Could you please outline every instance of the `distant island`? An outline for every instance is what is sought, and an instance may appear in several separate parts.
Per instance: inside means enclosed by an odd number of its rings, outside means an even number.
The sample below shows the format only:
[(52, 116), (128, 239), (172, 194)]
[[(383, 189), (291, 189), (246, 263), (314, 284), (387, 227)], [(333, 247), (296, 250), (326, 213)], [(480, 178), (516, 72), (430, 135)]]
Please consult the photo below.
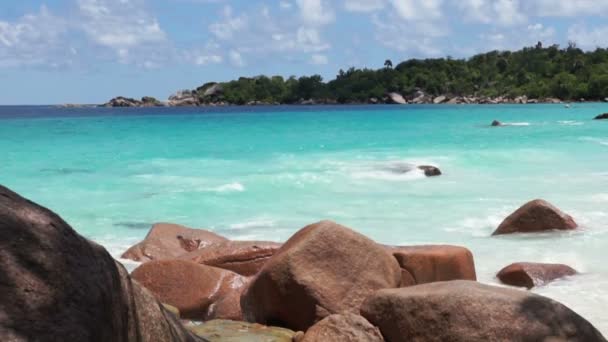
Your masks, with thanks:
[(563, 101), (604, 101), (608, 95), (608, 49), (601, 48), (588, 52), (581, 50), (571, 41), (565, 49), (555, 45), (544, 48), (540, 42), (536, 46), (524, 48), (518, 51), (494, 51), (476, 55), (467, 59), (440, 58), (430, 59), (412, 59), (399, 63), (394, 68), (391, 60), (386, 60), (383, 68), (375, 70), (350, 68), (346, 71), (340, 70), (334, 80), (325, 83), (320, 75), (297, 77), (268, 76), (244, 77), (227, 82), (208, 82), (193, 90), (182, 90), (170, 96), (167, 102), (163, 102), (151, 97), (145, 97), (140, 100), (118, 96), (102, 106), (113, 107), (257, 105), (299, 104), (303, 105), (322, 104), (414, 104), (435, 103), (461, 104), (476, 103), (484, 104), (517, 103), (559, 103)]

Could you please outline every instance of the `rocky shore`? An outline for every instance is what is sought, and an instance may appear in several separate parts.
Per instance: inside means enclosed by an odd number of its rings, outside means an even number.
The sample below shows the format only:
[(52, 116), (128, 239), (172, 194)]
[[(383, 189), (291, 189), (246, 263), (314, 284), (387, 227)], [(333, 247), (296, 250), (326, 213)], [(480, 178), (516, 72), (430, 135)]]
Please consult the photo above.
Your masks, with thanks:
[[(536, 104), (543, 103), (556, 104), (564, 102), (557, 98), (529, 98), (525, 96), (512, 97), (506, 96), (491, 97), (472, 95), (462, 96), (449, 94), (436, 96), (431, 95), (419, 90), (407, 95), (394, 92), (389, 93), (380, 98), (374, 97), (362, 102), (352, 102), (342, 103), (332, 99), (302, 99), (288, 103), (256, 101), (250, 101), (242, 104), (247, 106), (264, 105), (327, 105), (348, 104), (352, 105), (361, 104), (393, 104), (397, 105), (416, 104), (448, 104), (452, 105), (463, 104)], [(174, 107), (187, 106), (228, 106), (239, 105), (224, 100), (222, 84), (216, 83), (211, 83), (194, 90), (181, 90), (170, 96), (167, 101), (163, 102), (150, 97), (145, 97), (140, 100), (122, 97), (117, 97), (100, 106), (107, 107), (143, 107), (166, 106)], [(579, 102), (585, 102), (585, 99), (580, 99)]]
[[(100, 246), (80, 236), (56, 214), (0, 186), (0, 341), (268, 341), (389, 341), (606, 341), (599, 331), (583, 318), (561, 303), (525, 290), (479, 284), (476, 280), (474, 256), (466, 247), (441, 245), (415, 246), (393, 246), (381, 245), (349, 228), (331, 221), (322, 221), (302, 228), (283, 244), (263, 241), (233, 241), (209, 231), (165, 223), (155, 224), (145, 239), (125, 252), (123, 257), (142, 263), (130, 275)], [(578, 229), (574, 219), (546, 201), (534, 199), (505, 219), (493, 235)], [(575, 276), (577, 271), (567, 266), (526, 262), (506, 266), (496, 277), (506, 284), (526, 288), (540, 286), (557, 278)]]

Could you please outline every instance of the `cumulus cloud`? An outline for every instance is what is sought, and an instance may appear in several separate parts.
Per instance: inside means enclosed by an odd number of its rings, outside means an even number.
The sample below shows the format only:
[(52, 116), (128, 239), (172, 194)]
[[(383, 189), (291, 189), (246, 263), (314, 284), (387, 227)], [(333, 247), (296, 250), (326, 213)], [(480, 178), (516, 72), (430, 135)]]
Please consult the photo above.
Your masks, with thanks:
[(62, 19), (52, 14), (46, 7), (42, 6), (37, 13), (27, 14), (13, 21), (0, 21), (0, 67), (43, 66), (60, 67), (71, 63), (71, 58), (76, 54), (76, 50), (68, 45), (64, 38), (67, 28), (67, 23)]
[(299, 8), (301, 16), (305, 24), (314, 26), (325, 25), (331, 23), (335, 18), (333, 10), (329, 6), (328, 4), (321, 0), (296, 0), (297, 5)]
[(344, 0), (344, 7), (347, 11), (356, 12), (371, 12), (379, 10), (385, 7), (385, 0)]
[(569, 28), (567, 34), (568, 40), (576, 42), (577, 46), (584, 49), (589, 50), (595, 49), (595, 48), (600, 46), (605, 47), (608, 43), (608, 26), (602, 26), (590, 28), (583, 24), (575, 24)]
[(322, 54), (313, 54), (311, 57), (310, 63), (316, 65), (323, 65), (328, 64), (328, 57)]

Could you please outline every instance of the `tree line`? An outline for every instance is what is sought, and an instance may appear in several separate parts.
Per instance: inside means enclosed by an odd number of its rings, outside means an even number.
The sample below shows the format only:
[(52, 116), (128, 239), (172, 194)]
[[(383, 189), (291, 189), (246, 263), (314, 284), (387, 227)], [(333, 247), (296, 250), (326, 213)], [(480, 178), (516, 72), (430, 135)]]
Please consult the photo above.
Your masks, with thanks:
[(564, 49), (557, 45), (545, 47), (539, 42), (536, 46), (526, 47), (517, 51), (493, 51), (476, 55), (467, 59), (442, 58), (410, 59), (394, 66), (392, 61), (386, 60), (382, 69), (354, 68), (339, 71), (334, 80), (325, 83), (320, 75), (284, 78), (280, 76), (241, 77), (237, 80), (221, 83), (221, 92), (205, 95), (205, 91), (214, 83), (206, 84), (195, 90), (201, 103), (222, 101), (235, 104), (245, 104), (254, 102), (291, 104), (306, 100), (343, 103), (367, 103), (373, 98), (381, 99), (391, 92), (407, 95), (420, 90), (429, 95), (468, 96), (485, 96), (490, 97), (507, 96), (513, 98), (525, 95), (531, 98), (558, 98), (562, 100), (599, 100), (608, 97), (608, 49), (600, 48), (586, 52), (571, 42)]

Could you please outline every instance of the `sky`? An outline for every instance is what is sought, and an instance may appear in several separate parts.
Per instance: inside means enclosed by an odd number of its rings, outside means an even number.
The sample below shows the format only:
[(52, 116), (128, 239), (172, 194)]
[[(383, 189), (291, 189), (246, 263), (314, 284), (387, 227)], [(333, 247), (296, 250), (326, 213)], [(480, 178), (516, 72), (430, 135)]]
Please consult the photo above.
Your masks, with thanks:
[(192, 89), (209, 81), (225, 81), (243, 76), (270, 75), (295, 76), (319, 74), (326, 80), (333, 79), (339, 70), (354, 67), (380, 68), (387, 58), (395, 63), (411, 58), (442, 57), (464, 58), (492, 50), (518, 49), (541, 42), (545, 45), (558, 44), (565, 46), (571, 40), (585, 51), (608, 46), (608, 0), (202, 0), (0, 0), (0, 104), (102, 103), (117, 95), (133, 97), (154, 96), (163, 100), (179, 89)]

